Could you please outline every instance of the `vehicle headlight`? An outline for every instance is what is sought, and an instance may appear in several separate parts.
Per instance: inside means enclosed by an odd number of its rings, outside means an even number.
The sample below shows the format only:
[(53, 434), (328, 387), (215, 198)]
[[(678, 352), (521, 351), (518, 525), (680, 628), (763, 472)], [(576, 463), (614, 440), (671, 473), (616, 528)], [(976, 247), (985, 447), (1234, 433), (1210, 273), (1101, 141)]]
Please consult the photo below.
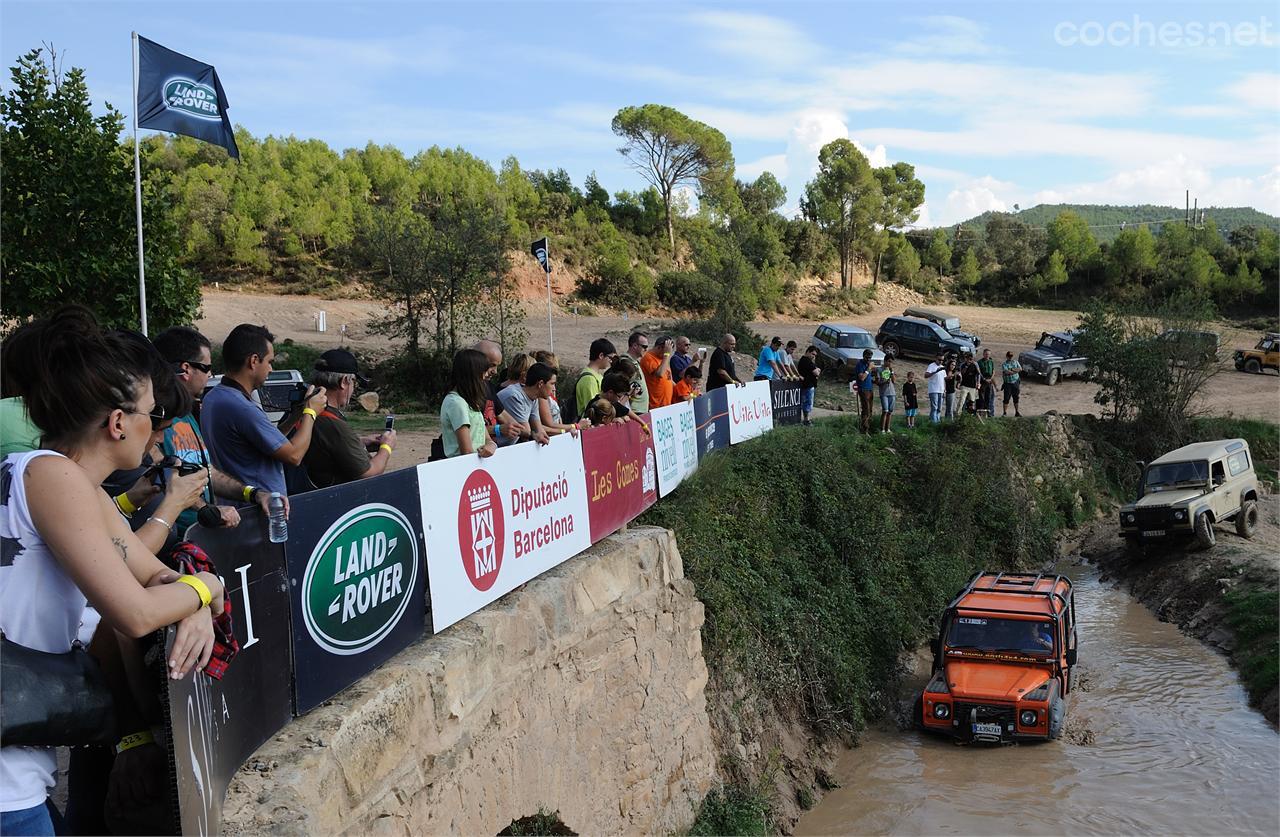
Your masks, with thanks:
[(1174, 512), (1174, 519), (1180, 521), (1186, 518), (1186, 514), (1183, 510), (1179, 510)]
[(1132, 513), (1127, 513), (1123, 515), (1124, 522), (1131, 524), (1135, 523), (1136, 519), (1135, 515)]
[(934, 717), (940, 719), (945, 719), (949, 717), (950, 713), (950, 708), (949, 704), (943, 703), (938, 703), (934, 705), (933, 712)]
[(1038, 721), (1038, 712), (1034, 710), (1024, 710), (1020, 712), (1019, 719), (1021, 726), (1035, 726)]

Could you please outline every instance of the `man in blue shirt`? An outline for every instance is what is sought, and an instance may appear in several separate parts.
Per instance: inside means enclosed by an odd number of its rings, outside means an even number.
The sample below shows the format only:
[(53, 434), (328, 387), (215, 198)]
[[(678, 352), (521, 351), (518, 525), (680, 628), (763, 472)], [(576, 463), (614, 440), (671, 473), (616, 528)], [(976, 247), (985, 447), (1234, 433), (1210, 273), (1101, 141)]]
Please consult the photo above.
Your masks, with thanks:
[(200, 423), (213, 466), (245, 484), (247, 493), (253, 488), (287, 494), (283, 463), (299, 466), (310, 445), (315, 419), (326, 403), (325, 389), (321, 387), (311, 393), (292, 438), (286, 438), (252, 399), (250, 394), (266, 383), (274, 359), (273, 336), (264, 326), (241, 324), (234, 328), (223, 343), (223, 359), (226, 371), (219, 386), (213, 388), (202, 400)]
[(861, 433), (867, 434), (871, 432), (871, 422), (874, 397), (875, 374), (875, 367), (872, 361), (873, 353), (870, 348), (863, 351), (863, 358), (855, 365), (850, 385), (850, 390), (856, 390), (859, 402), (860, 422)]
[(781, 358), (782, 341), (780, 337), (774, 336), (770, 343), (761, 350), (754, 380), (772, 380), (776, 377), (781, 380), (787, 378), (787, 373), (782, 363)]

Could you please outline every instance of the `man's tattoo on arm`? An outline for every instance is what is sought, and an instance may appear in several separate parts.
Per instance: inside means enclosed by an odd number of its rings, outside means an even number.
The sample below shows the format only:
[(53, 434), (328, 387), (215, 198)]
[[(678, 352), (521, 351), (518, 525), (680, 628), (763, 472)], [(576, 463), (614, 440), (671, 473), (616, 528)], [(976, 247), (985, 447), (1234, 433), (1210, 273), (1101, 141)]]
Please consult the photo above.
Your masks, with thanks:
[(121, 538), (117, 537), (112, 537), (112, 542), (120, 553), (122, 557), (122, 560), (127, 561), (128, 556), (127, 553), (127, 546)]

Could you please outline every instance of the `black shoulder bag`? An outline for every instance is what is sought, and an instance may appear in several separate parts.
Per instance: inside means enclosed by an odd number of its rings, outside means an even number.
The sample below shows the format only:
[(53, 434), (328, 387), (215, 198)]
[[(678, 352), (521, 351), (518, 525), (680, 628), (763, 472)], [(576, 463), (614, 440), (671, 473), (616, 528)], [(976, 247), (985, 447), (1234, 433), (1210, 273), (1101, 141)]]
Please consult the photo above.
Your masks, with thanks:
[(13, 642), (0, 633), (0, 737), (3, 746), (69, 746), (114, 745), (118, 739), (115, 708), (112, 695), (96, 662), (78, 640), (67, 653), (51, 653), (31, 649)]

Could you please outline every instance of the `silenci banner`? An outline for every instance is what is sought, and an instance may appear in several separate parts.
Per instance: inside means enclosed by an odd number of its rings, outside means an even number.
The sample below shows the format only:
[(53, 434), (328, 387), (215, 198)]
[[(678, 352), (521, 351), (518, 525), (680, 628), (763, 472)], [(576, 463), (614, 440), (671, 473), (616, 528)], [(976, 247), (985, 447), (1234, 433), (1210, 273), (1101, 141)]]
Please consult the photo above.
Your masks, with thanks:
[(696, 430), (697, 451), (699, 460), (712, 451), (728, 447), (730, 443), (728, 399), (728, 390), (737, 388), (730, 385), (709, 392), (695, 399), (694, 403)]
[(638, 423), (629, 421), (587, 429), (581, 433), (582, 460), (585, 472), (591, 543), (599, 541), (639, 515), (657, 500), (657, 468), (651, 435), (645, 434)]
[(694, 402), (679, 402), (666, 407), (654, 409), (649, 414), (654, 449), (657, 460), (659, 496), (665, 496), (677, 487), (683, 479), (694, 472), (698, 465), (698, 451)]
[[(268, 541), (261, 511), (255, 507), (241, 510), (241, 524), (234, 528), (206, 529), (198, 525), (188, 530), (188, 538), (203, 547), (215, 562), (233, 607), (233, 625), (240, 649), (220, 681), (198, 672), (178, 681), (166, 680), (172, 740), (171, 765), (176, 786), (179, 817), (182, 834), (216, 834), (221, 832), (221, 811), (227, 788), (238, 769), (252, 753), (289, 723), (293, 715), (288, 578), (282, 548)], [(169, 630), (165, 650), (170, 652), (176, 631)]]
[(546, 447), (531, 442), (501, 449), (493, 458), (465, 455), (417, 466), (416, 474), (421, 486), (421, 518), (426, 527), (426, 550), (433, 629), (438, 632), (519, 586), (589, 547), (592, 543), (581, 441), (567, 434), (554, 437)]
[(772, 402), (770, 391), (770, 381), (752, 381), (741, 387), (726, 387), (729, 412), (729, 440), (731, 444), (737, 444), (770, 431), (773, 427)]
[(775, 380), (770, 382), (770, 387), (772, 399), (772, 420), (774, 426), (799, 424), (801, 420), (801, 401), (802, 383), (798, 381), (779, 381)]
[(296, 712), (302, 714), (350, 685), (423, 635), (425, 628), (425, 595), (426, 575), (417, 471), (409, 469), (302, 494), (292, 499), (286, 550), (293, 618)]

